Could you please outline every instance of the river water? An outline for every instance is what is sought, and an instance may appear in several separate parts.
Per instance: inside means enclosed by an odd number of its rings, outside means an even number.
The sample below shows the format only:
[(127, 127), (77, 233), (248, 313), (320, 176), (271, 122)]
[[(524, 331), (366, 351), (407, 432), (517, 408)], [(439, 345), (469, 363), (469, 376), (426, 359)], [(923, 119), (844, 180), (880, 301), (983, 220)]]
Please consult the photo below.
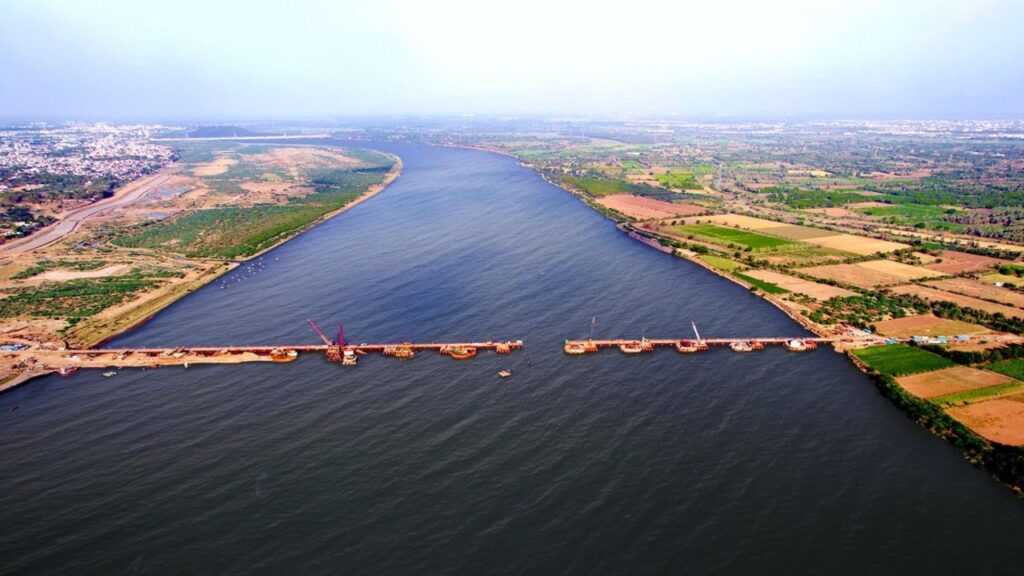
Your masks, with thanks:
[[(242, 365), (123, 371), (109, 379), (96, 372), (42, 379), (0, 396), (0, 573), (464, 573), (710, 573), (1017, 572), (1024, 554), (1013, 540), (1024, 523), (1024, 504), (892, 405), (845, 358), (827, 349), (799, 355), (772, 348), (752, 355), (719, 350), (687, 357), (668, 350), (631, 358), (611, 350), (585, 358), (563, 356), (562, 339), (587, 336), (593, 316), (598, 337), (684, 337), (695, 319), (704, 336), (799, 335), (805, 332), (773, 307), (712, 273), (629, 240), (604, 218), (507, 157), (477, 151), (382, 143), (372, 146), (402, 156), (406, 170), (388, 190), (173, 305), (148, 324), (112, 345), (203, 345), (318, 342), (305, 321), (312, 317), (332, 332), (340, 321), (353, 341), (525, 339), (526, 349), (505, 358), (487, 352), (466, 363), (427, 353), (407, 362), (370, 356), (345, 369), (312, 354), (286, 365)], [(495, 376), (504, 367), (515, 372), (508, 380)]]

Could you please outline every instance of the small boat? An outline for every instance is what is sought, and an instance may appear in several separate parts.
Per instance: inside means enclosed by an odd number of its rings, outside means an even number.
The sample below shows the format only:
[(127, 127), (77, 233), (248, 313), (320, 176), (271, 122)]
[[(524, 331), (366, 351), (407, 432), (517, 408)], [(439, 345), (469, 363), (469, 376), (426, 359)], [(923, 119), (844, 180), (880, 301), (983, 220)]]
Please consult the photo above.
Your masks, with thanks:
[(755, 340), (749, 341), (738, 341), (730, 344), (731, 349), (736, 352), (748, 352), (764, 349), (764, 344)]
[(386, 345), (383, 350), (383, 354), (386, 356), (393, 356), (397, 358), (413, 358), (416, 354), (415, 350), (410, 343), (404, 343), (400, 345)]
[(785, 348), (790, 351), (799, 352), (816, 349), (817, 345), (817, 342), (798, 339), (784, 341)]
[(682, 353), (693, 353), (708, 350), (708, 346), (703, 340), (684, 340), (677, 341), (675, 345), (677, 352)]
[(472, 346), (462, 346), (454, 345), (447, 347), (447, 354), (456, 360), (462, 360), (474, 357), (477, 353), (477, 348)]
[(78, 367), (66, 367), (58, 369), (58, 374), (63, 377), (66, 377), (71, 375), (78, 371)]
[(357, 364), (357, 357), (354, 351), (349, 349), (344, 349), (341, 356), (341, 361), (342, 365), (349, 366), (353, 366)]
[(636, 354), (650, 352), (653, 350), (653, 346), (646, 338), (639, 341), (631, 341), (625, 342), (619, 345), (620, 351), (626, 354)]
[(512, 371), (508, 370), (503, 370), (499, 372), (498, 373), (499, 377), (503, 378), (507, 378), (511, 376), (512, 376)]
[(573, 342), (567, 340), (564, 345), (564, 352), (569, 355), (579, 355), (597, 352), (599, 347), (592, 341), (581, 342), (577, 341)]
[(298, 356), (298, 352), (292, 348), (287, 350), (279, 348), (271, 349), (270, 357), (273, 362), (287, 362), (294, 361)]
[(112, 377), (116, 375), (118, 373), (115, 371), (107, 371), (102, 373), (102, 375), (105, 377)]
[(183, 365), (183, 366), (185, 369), (189, 368), (190, 364), (187, 362), (186, 361)]

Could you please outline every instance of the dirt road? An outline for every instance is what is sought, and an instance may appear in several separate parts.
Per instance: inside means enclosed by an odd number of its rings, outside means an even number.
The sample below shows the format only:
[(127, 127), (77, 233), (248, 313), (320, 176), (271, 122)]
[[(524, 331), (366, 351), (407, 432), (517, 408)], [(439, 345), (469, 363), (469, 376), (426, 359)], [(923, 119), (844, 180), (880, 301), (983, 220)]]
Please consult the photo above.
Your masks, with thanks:
[(60, 220), (36, 232), (27, 238), (0, 246), (0, 257), (27, 253), (58, 241), (75, 231), (80, 223), (112, 209), (139, 201), (155, 189), (164, 184), (171, 178), (170, 174), (159, 173), (135, 181), (122, 188), (111, 197), (74, 210), (62, 216)]

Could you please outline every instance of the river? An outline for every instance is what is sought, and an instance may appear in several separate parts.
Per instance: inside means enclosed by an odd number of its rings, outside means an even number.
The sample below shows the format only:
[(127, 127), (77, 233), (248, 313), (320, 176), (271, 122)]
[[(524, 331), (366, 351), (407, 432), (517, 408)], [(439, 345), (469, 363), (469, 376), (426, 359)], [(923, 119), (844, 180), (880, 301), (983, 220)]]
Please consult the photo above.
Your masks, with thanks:
[[(371, 147), (401, 155), (405, 171), (387, 190), (169, 307), (143, 328), (116, 339), (111, 345), (203, 345), (318, 342), (305, 320), (312, 317), (332, 332), (340, 321), (353, 341), (525, 339), (526, 349), (507, 357), (486, 353), (463, 363), (429, 353), (408, 361), (368, 356), (355, 369), (336, 366), (313, 354), (286, 365), (259, 364), (123, 371), (109, 379), (96, 372), (42, 379), (0, 396), (3, 465), (0, 474), (0, 573), (389, 573), (850, 573), (1017, 572), (1024, 555), (1011, 541), (1024, 521), (1024, 507), (1010, 492), (896, 409), (848, 360), (826, 348), (799, 355), (775, 348), (748, 355), (719, 350), (685, 357), (667, 349), (632, 358), (610, 350), (590, 357), (565, 357), (561, 340), (586, 336), (596, 315), (595, 337), (685, 337), (694, 319), (705, 336), (800, 335), (806, 333), (775, 308), (721, 277), (630, 240), (606, 219), (508, 157), (472, 150), (380, 143)], [(496, 377), (506, 367), (515, 373), (509, 380)]]

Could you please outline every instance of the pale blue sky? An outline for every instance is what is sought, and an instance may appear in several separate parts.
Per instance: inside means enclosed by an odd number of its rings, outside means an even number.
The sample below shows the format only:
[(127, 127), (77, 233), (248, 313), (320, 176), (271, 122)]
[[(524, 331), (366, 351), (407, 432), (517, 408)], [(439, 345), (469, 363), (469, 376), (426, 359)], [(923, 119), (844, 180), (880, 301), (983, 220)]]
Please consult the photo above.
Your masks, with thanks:
[(789, 1), (568, 2), (526, 0), (500, 3), (456, 0), (390, 1), (261, 0), (87, 1), (61, 0), (0, 0), (0, 116), (132, 119), (333, 116), (377, 114), (644, 114), (872, 117), (1024, 117), (1024, 0)]

